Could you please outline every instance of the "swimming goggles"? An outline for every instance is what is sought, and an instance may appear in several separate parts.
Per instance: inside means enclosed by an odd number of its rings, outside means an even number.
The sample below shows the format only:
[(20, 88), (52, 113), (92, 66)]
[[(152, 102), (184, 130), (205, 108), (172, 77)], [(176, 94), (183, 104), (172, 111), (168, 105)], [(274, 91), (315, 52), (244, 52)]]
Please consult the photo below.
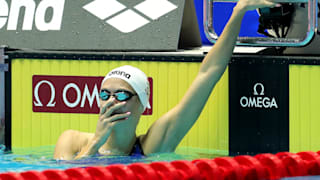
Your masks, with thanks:
[(105, 90), (101, 90), (100, 95), (99, 93), (100, 98), (104, 101), (106, 101), (112, 96), (116, 98), (116, 100), (121, 101), (127, 101), (129, 100), (134, 96), (138, 94), (134, 94), (128, 91), (122, 90), (116, 92), (112, 94), (109, 91)]

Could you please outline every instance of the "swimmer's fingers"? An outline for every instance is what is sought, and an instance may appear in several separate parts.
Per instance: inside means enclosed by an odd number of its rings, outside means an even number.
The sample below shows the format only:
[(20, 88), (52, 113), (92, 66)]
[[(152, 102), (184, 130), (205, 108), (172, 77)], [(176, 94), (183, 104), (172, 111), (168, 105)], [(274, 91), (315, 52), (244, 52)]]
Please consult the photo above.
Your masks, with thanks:
[(118, 109), (119, 109), (125, 105), (127, 103), (125, 102), (120, 102), (122, 103), (118, 103), (113, 105), (109, 108), (108, 108), (104, 114), (104, 118), (107, 118), (111, 116), (114, 112), (115, 111)]
[(264, 2), (265, 6), (272, 7), (277, 7), (282, 6), (278, 3), (274, 1), (276, 0), (264, 0)]
[(282, 6), (280, 4), (276, 2), (278, 0), (261, 0), (261, 4), (257, 3), (260, 4), (255, 8), (270, 7), (275, 7)]
[(119, 121), (126, 120), (128, 119), (131, 113), (130, 112), (126, 112), (128, 113), (118, 114), (114, 115), (106, 120), (106, 122), (110, 123)]
[(114, 99), (113, 95), (106, 103), (102, 108), (100, 112), (100, 116), (101, 115), (105, 114), (108, 108), (114, 104), (115, 97)]
[(244, 8), (246, 10), (252, 10), (265, 7), (277, 7), (281, 5), (275, 1), (277, 0), (241, 0), (238, 2), (238, 6)]

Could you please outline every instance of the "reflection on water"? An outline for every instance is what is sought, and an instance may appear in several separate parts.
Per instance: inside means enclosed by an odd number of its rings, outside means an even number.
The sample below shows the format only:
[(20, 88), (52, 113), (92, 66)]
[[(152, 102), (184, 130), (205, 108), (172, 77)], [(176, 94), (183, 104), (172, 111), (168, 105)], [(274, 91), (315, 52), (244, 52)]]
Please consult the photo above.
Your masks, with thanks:
[(54, 148), (52, 145), (51, 147), (31, 148), (19, 148), (15, 149), (11, 152), (8, 152), (0, 151), (0, 172), (19, 172), (31, 170), (39, 170), (39, 171), (47, 169), (65, 169), (73, 166), (64, 166), (66, 165), (60, 166), (57, 162), (57, 161), (52, 159), (52, 156)]
[(79, 160), (65, 161), (59, 160), (55, 160), (51, 157), (53, 157), (54, 146), (42, 146), (44, 147), (30, 148), (13, 148), (13, 152), (4, 152), (4, 147), (0, 147), (0, 172), (21, 172), (31, 170), (36, 170), (40, 171), (48, 169), (65, 169), (73, 167), (103, 166), (106, 166), (112, 164), (130, 164), (138, 162), (149, 163), (156, 161), (163, 161), (186, 160), (190, 160), (202, 158), (212, 158), (217, 156), (207, 153), (200, 153), (192, 152), (181, 149), (175, 153), (167, 153), (155, 154), (147, 156), (95, 156), (88, 158)]

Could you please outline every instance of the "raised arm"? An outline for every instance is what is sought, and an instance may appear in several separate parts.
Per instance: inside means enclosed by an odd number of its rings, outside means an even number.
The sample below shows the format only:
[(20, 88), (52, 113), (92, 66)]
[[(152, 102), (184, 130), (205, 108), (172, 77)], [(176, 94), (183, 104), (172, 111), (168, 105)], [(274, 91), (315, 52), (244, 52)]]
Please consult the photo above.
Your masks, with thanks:
[(224, 72), (230, 60), (240, 29), (242, 19), (246, 11), (262, 7), (270, 7), (276, 5), (272, 0), (240, 0), (234, 8), (232, 15), (223, 32), (216, 43), (203, 60), (198, 74), (180, 102), (172, 109), (155, 122), (148, 131), (147, 135), (142, 138), (143, 147), (146, 153), (163, 152), (169, 152), (174, 151), (176, 147), (198, 118), (210, 95), (214, 87)]

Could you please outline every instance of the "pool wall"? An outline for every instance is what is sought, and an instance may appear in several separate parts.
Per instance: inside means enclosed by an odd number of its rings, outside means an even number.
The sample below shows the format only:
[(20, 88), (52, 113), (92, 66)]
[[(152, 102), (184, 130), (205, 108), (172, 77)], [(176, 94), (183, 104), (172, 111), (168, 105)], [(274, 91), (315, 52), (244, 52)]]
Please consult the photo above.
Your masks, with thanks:
[[(98, 118), (98, 114), (34, 112), (34, 89), (32, 79), (34, 75), (59, 76), (103, 76), (111, 69), (125, 64), (129, 64), (140, 68), (153, 80), (152, 105), (152, 115), (148, 115), (142, 116), (138, 127), (137, 134), (143, 134), (154, 121), (177, 104), (196, 75), (200, 64), (201, 57), (190, 56), (186, 57), (172, 56), (126, 56), (90, 55), (82, 56), (74, 54), (65, 56), (57, 54), (30, 54), (29, 53), (16, 55), (20, 57), (12, 58), (11, 64), (12, 68), (12, 147), (33, 147), (47, 145), (54, 145), (62, 132), (68, 129), (74, 129), (89, 132), (95, 132), (96, 124)], [(190, 147), (203, 149), (203, 153), (214, 153), (222, 155), (228, 155), (228, 73), (225, 74), (215, 89), (200, 117), (198, 121), (181, 143), (179, 147)], [(50, 97), (52, 92), (48, 89), (42, 89), (47, 85), (42, 85), (38, 91), (47, 91), (47, 95), (39, 95), (45, 107), (49, 99), (44, 96)]]
[[(318, 129), (318, 122), (319, 92), (319, 61), (318, 57), (284, 56), (234, 55), (229, 67), (217, 85), (198, 121), (182, 141), (178, 148), (195, 149), (204, 154), (230, 155), (245, 154), (253, 154), (269, 152), (274, 153), (282, 151), (298, 152), (311, 150), (316, 151), (320, 149), (320, 144), (317, 140), (320, 136)], [(136, 133), (143, 134), (154, 121), (171, 108), (179, 101), (197, 73), (203, 54), (192, 54), (188, 52), (172, 53), (124, 53), (116, 52), (102, 53), (42, 52), (35, 52), (17, 51), (9, 53), (9, 60), (11, 68), (12, 102), (11, 110), (12, 122), (12, 147), (32, 147), (55, 144), (60, 134), (66, 129), (76, 129), (81, 131), (94, 132), (98, 115), (90, 113), (78, 113), (34, 112), (35, 105), (33, 76), (56, 76), (69, 78), (80, 77), (102, 77), (112, 68), (125, 64), (129, 64), (141, 68), (152, 80), (153, 85), (152, 114), (143, 116)], [(279, 108), (273, 108), (270, 100), (269, 109), (260, 107), (258, 103), (256, 108), (247, 109), (239, 106), (239, 99), (233, 97), (232, 92), (241, 90), (236, 88), (229, 89), (230, 85), (239, 84), (237, 77), (244, 77), (232, 71), (240, 67), (245, 67), (250, 70), (244, 70), (238, 72), (247, 72), (245, 76), (257, 78), (252, 82), (261, 82), (273, 73), (281, 71), (278, 75), (274, 75), (269, 81), (275, 90), (271, 91), (268, 85), (263, 82), (266, 95), (260, 98), (270, 98), (275, 97), (275, 102)], [(39, 95), (44, 105), (48, 103), (51, 96), (50, 89), (44, 85), (43, 90), (48, 95)], [(248, 85), (244, 93), (240, 97), (246, 93), (254, 97), (253, 92), (254, 84)], [(244, 117), (229, 113), (234, 112), (234, 108), (247, 113)], [(262, 67), (260, 75), (252, 75), (250, 69)], [(263, 73), (264, 69), (268, 69), (268, 73)], [(238, 106), (229, 106), (230, 102)], [(280, 93), (274, 92), (278, 88)], [(278, 70), (274, 67), (282, 67)], [(279, 76), (284, 76), (284, 80)]]

